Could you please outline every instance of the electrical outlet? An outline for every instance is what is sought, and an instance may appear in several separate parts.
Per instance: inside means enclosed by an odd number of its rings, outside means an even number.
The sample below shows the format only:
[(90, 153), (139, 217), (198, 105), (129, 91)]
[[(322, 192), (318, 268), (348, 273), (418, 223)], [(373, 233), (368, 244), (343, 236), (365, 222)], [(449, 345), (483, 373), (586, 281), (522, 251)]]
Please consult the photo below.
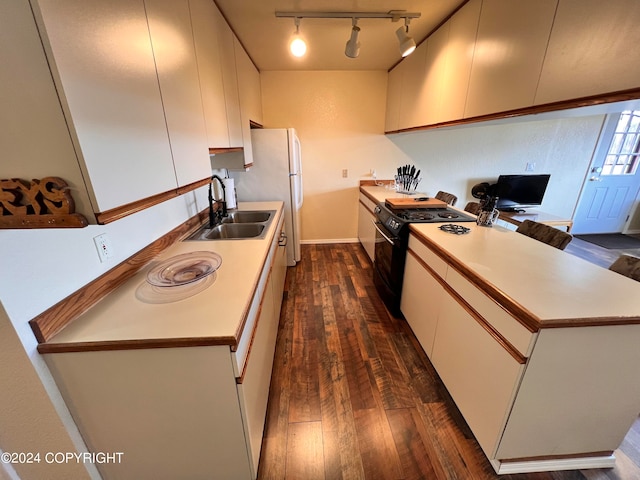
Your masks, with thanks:
[(347, 178), (348, 176), (348, 169), (343, 169), (342, 172), (342, 176), (343, 178)]
[(106, 233), (104, 233), (93, 238), (100, 260), (102, 263), (113, 257), (113, 248), (110, 240)]
[(533, 162), (527, 162), (526, 164), (525, 171), (530, 172), (536, 171), (535, 170), (536, 164)]

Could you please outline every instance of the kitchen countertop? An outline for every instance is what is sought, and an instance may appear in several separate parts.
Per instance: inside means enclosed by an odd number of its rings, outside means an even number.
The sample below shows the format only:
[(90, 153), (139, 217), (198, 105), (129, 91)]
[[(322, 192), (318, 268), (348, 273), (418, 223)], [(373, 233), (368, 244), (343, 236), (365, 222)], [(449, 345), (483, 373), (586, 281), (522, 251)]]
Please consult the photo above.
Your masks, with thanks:
[[(271, 223), (264, 239), (223, 240), (207, 241), (179, 241), (166, 249), (125, 283), (78, 318), (46, 343), (50, 344), (80, 344), (125, 342), (131, 345), (138, 342), (142, 345), (149, 340), (175, 340), (193, 344), (236, 345), (241, 335), (245, 319), (283, 211), (283, 202), (240, 202), (238, 210), (275, 210), (276, 214)], [(160, 262), (176, 255), (197, 251), (211, 251), (222, 255), (222, 264), (216, 272), (217, 278), (207, 289), (188, 298), (170, 303), (148, 303), (137, 298), (141, 288), (147, 288), (146, 276), (148, 271)]]
[(389, 198), (404, 198), (421, 197), (428, 196), (423, 193), (417, 192), (411, 195), (398, 193), (393, 189), (387, 188), (384, 186), (379, 186), (361, 185), (359, 190), (363, 193), (369, 198), (376, 203), (382, 202)]
[(470, 281), (509, 310), (515, 308), (530, 313), (530, 327), (535, 330), (548, 327), (623, 324), (640, 323), (640, 283), (521, 234), (498, 226), (480, 227), (472, 223), (461, 223), (472, 230), (466, 235), (454, 235), (441, 231), (438, 224), (421, 224), (415, 223), (410, 226), (411, 232), (451, 264)]

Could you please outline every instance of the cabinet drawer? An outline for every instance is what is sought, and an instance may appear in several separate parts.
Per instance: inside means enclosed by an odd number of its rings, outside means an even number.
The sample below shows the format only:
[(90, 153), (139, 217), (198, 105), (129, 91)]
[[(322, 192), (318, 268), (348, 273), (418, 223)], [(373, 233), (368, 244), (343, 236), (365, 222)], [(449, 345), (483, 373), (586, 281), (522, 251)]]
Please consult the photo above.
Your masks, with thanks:
[(530, 331), (496, 302), (481, 291), (458, 272), (453, 269), (449, 269), (446, 275), (446, 280), (450, 287), (454, 290), (499, 333), (524, 356), (528, 357), (532, 348), (536, 334)]
[(430, 249), (416, 237), (414, 235), (410, 235), (409, 242), (409, 249), (416, 253), (417, 256), (421, 259), (436, 273), (444, 280), (446, 277), (448, 267), (446, 262)]
[(376, 203), (374, 202), (365, 195), (366, 194), (360, 193), (359, 197), (360, 203), (361, 203), (373, 214)]

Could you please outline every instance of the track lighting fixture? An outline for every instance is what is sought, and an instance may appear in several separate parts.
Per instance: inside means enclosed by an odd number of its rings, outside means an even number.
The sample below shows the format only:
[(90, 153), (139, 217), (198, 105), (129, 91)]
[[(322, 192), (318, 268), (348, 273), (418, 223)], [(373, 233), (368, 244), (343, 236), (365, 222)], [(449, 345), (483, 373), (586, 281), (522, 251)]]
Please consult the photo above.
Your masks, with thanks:
[(352, 21), (352, 29), (350, 39), (347, 41), (345, 49), (345, 55), (350, 58), (357, 58), (359, 54), (360, 48), (360, 42), (358, 41), (358, 37), (360, 29), (357, 25), (358, 18), (354, 18)]
[(299, 27), (301, 18), (296, 16), (294, 20), (296, 29), (289, 44), (289, 48), (292, 54), (297, 57), (301, 57), (305, 55), (307, 48), (306, 44), (304, 40), (300, 35), (299, 31)]
[(410, 19), (421, 17), (421, 13), (408, 13), (403, 10), (392, 10), (386, 13), (376, 12), (275, 12), (276, 17), (294, 18), (296, 29), (295, 33), (290, 43), (290, 49), (293, 55), (300, 57), (304, 55), (306, 51), (306, 44), (299, 34), (299, 27), (301, 18), (321, 18), (325, 19), (342, 18), (351, 18), (352, 22), (352, 28), (350, 37), (345, 46), (345, 55), (350, 58), (357, 58), (360, 50), (360, 43), (358, 40), (360, 28), (357, 24), (359, 19), (389, 19), (393, 22), (397, 22), (401, 19), (404, 19), (405, 25), (396, 30), (396, 35), (400, 44), (400, 50), (403, 58), (411, 53), (416, 49), (416, 44), (412, 37), (408, 36), (409, 24)]
[(398, 39), (400, 52), (402, 57), (405, 57), (409, 55), (414, 51), (416, 47), (416, 43), (412, 37), (408, 35), (409, 25), (409, 18), (405, 18), (405, 26), (401, 27), (396, 30), (396, 35)]

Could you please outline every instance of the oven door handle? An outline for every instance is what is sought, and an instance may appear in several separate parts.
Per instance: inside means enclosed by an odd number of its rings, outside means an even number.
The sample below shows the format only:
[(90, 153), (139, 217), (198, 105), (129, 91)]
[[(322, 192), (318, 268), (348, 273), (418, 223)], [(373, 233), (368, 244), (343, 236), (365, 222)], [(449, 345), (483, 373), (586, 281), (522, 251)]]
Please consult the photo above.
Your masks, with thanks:
[(394, 241), (385, 234), (378, 226), (380, 223), (373, 220), (371, 220), (375, 228), (391, 245), (395, 246), (395, 245)]

